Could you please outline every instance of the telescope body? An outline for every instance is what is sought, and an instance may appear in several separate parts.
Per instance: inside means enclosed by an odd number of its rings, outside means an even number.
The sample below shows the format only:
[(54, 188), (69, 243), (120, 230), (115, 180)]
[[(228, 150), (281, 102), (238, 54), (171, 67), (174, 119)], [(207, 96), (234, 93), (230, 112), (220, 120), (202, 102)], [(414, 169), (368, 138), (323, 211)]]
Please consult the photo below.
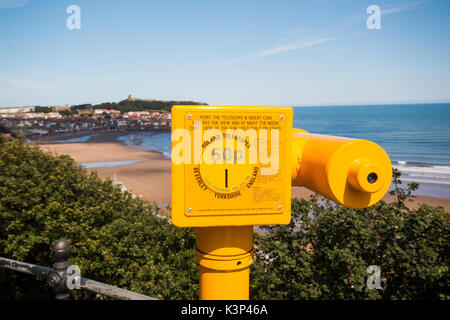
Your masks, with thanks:
[(392, 169), (390, 159), (384, 150), (375, 143), (365, 140), (315, 134), (310, 134), (300, 129), (293, 129), (291, 172), (292, 186), (301, 186), (316, 192), (333, 201), (344, 206), (357, 209), (369, 207), (379, 201), (388, 191), (392, 177)]

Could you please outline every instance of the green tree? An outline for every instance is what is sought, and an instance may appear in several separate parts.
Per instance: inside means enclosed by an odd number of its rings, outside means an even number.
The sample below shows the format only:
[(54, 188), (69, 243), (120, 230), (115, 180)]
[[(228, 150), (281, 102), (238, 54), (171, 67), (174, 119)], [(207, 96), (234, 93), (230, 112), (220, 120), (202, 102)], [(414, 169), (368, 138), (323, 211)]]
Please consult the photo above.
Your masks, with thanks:
[(52, 112), (52, 108), (50, 107), (46, 107), (36, 106), (34, 111), (38, 113), (47, 113)]
[[(403, 204), (411, 195), (410, 191), (418, 186), (412, 184), (405, 190), (400, 188), (399, 174), (395, 174), (394, 194), (400, 195), (397, 202), (388, 204), (382, 201), (369, 208), (361, 210), (348, 209), (315, 196), (310, 201), (295, 199), (292, 202), (293, 221), (287, 226), (263, 226), (263, 233), (257, 235), (255, 261), (252, 274), (252, 294), (253, 298), (302, 299), (435, 299), (450, 297), (449, 249), (450, 239), (449, 224), (450, 214), (441, 207), (435, 208), (424, 204), (414, 211), (409, 209)], [(381, 270), (381, 290), (370, 289), (366, 286), (369, 275), (366, 269), (371, 265), (377, 265)]]

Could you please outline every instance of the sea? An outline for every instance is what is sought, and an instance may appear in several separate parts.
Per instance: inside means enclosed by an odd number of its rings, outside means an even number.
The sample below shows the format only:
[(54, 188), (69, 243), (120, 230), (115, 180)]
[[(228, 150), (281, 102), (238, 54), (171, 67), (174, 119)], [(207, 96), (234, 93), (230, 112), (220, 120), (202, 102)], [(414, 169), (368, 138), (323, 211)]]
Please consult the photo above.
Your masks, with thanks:
[[(349, 106), (294, 107), (293, 126), (314, 133), (370, 140), (378, 144), (386, 150), (394, 167), (398, 168), (402, 173), (402, 182), (417, 182), (421, 184), (431, 184), (427, 190), (426, 195), (434, 195), (436, 191), (441, 196), (450, 197), (450, 102), (440, 104), (371, 105)], [(170, 133), (163, 133), (141, 132), (120, 137), (119, 140), (129, 145), (141, 148), (158, 151), (169, 158), (171, 149), (171, 138)], [(432, 188), (433, 185), (441, 188)]]

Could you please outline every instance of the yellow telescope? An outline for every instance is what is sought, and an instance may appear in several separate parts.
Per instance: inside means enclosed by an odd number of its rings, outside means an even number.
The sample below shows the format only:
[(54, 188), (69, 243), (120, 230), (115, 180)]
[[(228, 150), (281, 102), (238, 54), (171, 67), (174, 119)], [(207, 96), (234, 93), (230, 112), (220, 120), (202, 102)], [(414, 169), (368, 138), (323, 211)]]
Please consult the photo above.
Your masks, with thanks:
[(310, 134), (300, 129), (293, 129), (291, 172), (292, 185), (304, 187), (316, 192), (333, 201), (344, 206), (357, 209), (369, 207), (379, 201), (388, 191), (392, 177), (392, 169), (389, 157), (381, 147), (370, 141), (314, 134)]
[(300, 186), (310, 189), (337, 203), (350, 208), (364, 208), (373, 205), (385, 195), (390, 185), (392, 170), (388, 155), (381, 147), (370, 141), (312, 134), (300, 129), (292, 129), (293, 109), (288, 107), (210, 106), (173, 106), (172, 114), (172, 223), (179, 227), (196, 227), (196, 258), (200, 265), (200, 299), (249, 299), (249, 268), (253, 261), (253, 225), (289, 224), (291, 217), (291, 186)]

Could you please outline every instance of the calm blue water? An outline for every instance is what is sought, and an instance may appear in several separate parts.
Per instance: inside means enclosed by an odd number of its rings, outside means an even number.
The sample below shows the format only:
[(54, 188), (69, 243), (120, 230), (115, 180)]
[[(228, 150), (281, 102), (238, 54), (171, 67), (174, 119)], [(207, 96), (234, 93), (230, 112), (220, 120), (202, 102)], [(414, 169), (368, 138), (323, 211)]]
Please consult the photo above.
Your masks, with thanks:
[[(160, 133), (156, 134), (152, 132), (140, 132), (120, 137), (119, 136), (118, 140), (125, 143), (130, 146), (142, 148), (144, 149), (157, 151), (162, 153), (165, 157), (170, 158), (171, 154), (171, 132)], [(142, 141), (142, 143), (138, 145), (134, 142), (138, 140)]]
[(60, 143), (75, 143), (82, 142), (86, 142), (92, 137), (89, 135), (87, 136), (85, 136), (73, 138), (60, 140), (53, 141), (53, 142)]
[(101, 168), (99, 167), (108, 168), (113, 168), (118, 166), (125, 165), (133, 164), (144, 160), (126, 160), (124, 161), (119, 161), (99, 162), (95, 162), (81, 163), (81, 166), (85, 168)]
[[(294, 107), (294, 128), (304, 129), (311, 133), (323, 134), (365, 139), (375, 142), (385, 149), (390, 157), (393, 165), (402, 171), (404, 181), (414, 181), (424, 183), (435, 183), (450, 186), (450, 104), (425, 104), (421, 105), (394, 105), (372, 106), (343, 106), (321, 107)], [(162, 152), (165, 156), (170, 157), (171, 142), (169, 133), (156, 134), (144, 132), (118, 138), (123, 142), (132, 145), (131, 140), (138, 138), (142, 139), (142, 143), (138, 147)]]

